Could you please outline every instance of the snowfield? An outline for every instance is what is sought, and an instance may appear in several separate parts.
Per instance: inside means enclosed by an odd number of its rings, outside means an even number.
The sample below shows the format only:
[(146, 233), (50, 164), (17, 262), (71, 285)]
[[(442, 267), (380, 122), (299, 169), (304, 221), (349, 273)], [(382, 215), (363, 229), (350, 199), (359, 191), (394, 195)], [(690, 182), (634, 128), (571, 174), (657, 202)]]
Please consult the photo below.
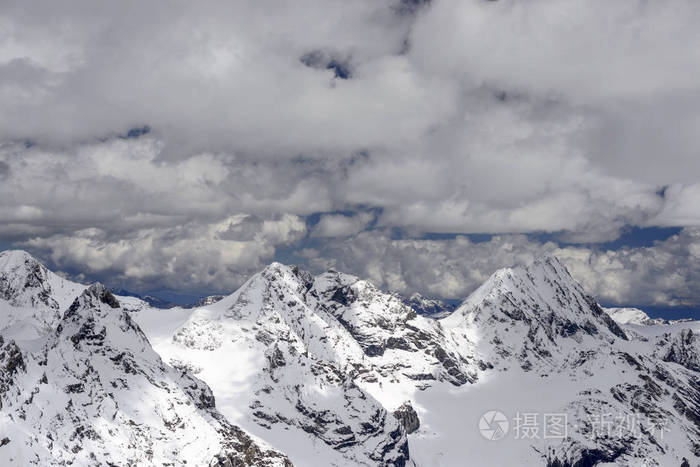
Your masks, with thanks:
[(229, 296), (207, 300), (193, 308), (155, 309), (137, 298), (113, 296), (99, 284), (89, 287), (61, 279), (23, 251), (0, 252), (0, 464), (5, 465), (109, 465), (132, 465), (465, 466), (571, 466), (598, 465), (663, 466), (699, 465), (700, 457), (700, 325), (697, 321), (673, 322), (649, 319), (640, 309), (604, 309), (579, 286), (555, 257), (545, 257), (528, 266), (499, 270), (456, 308), (416, 295), (406, 298), (382, 291), (358, 277), (331, 270), (317, 276), (274, 262)]

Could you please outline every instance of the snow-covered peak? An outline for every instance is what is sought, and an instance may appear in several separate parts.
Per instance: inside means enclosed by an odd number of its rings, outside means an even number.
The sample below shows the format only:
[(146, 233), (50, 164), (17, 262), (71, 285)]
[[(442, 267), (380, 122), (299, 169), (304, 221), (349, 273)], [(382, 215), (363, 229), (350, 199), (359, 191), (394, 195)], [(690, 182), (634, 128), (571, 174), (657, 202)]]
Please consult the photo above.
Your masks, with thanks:
[[(539, 319), (547, 314), (569, 319), (582, 320), (604, 320), (606, 329), (611, 321), (592, 297), (586, 294), (580, 284), (573, 279), (564, 265), (555, 256), (546, 256), (536, 260), (529, 265), (501, 269), (492, 274), (489, 279), (470, 295), (458, 308), (453, 315), (441, 321), (445, 324), (458, 324), (465, 319), (476, 322), (492, 314), (517, 320), (528, 319)], [(624, 338), (618, 327), (613, 322), (610, 331)]]
[(7, 250), (0, 253), (0, 299), (4, 299), (12, 306), (18, 307), (47, 308), (54, 310), (61, 310), (67, 307), (84, 286), (64, 279), (46, 268), (35, 258), (24, 250)]
[(480, 287), (469, 296), (453, 314), (441, 320), (444, 326), (480, 342), (481, 351), (494, 354), (494, 359), (507, 361), (515, 354), (524, 369), (530, 369), (535, 361), (547, 361), (549, 365), (559, 365), (569, 352), (578, 349), (585, 341), (596, 347), (601, 342), (609, 343), (616, 339), (627, 340), (626, 335), (620, 328), (584, 290), (571, 276), (564, 265), (555, 256), (545, 256), (528, 265), (498, 270)]
[(656, 322), (649, 317), (642, 309), (626, 307), (620, 308), (611, 307), (613, 308), (604, 308), (604, 311), (615, 321), (620, 324), (626, 324), (645, 325), (656, 324)]
[(18, 266), (26, 264), (28, 262), (37, 261), (29, 253), (23, 250), (8, 250), (0, 252), (0, 271), (11, 270)]
[(19, 250), (0, 251), (0, 331), (18, 340), (29, 341), (39, 339), (47, 334), (57, 323), (62, 313), (85, 288), (85, 286), (66, 280), (49, 270), (27, 252)]
[(128, 313), (121, 309), (118, 300), (101, 283), (96, 283), (87, 288), (73, 303), (64, 314), (57, 328), (56, 336), (59, 341), (63, 338), (71, 341), (75, 348), (86, 346), (104, 345), (115, 348), (127, 348), (134, 353), (143, 354), (147, 348), (151, 359), (155, 360), (156, 356), (147, 339)]
[(119, 302), (103, 284), (99, 283), (95, 283), (83, 291), (81, 295), (77, 297), (71, 306), (69, 312), (82, 308), (90, 308), (95, 309), (103, 308), (105, 305), (111, 308), (119, 308), (120, 306)]
[[(225, 408), (224, 413), (255, 434), (276, 432), (276, 447), (290, 453), (292, 460), (308, 466), (313, 461), (327, 465), (404, 465), (408, 457), (406, 436), (399, 424), (373, 397), (356, 385), (353, 379), (359, 371), (370, 372), (365, 366), (366, 353), (350, 332), (333, 314), (343, 295), (334, 293), (357, 280), (334, 272), (325, 273), (316, 278), (298, 268), (272, 263), (245, 283), (238, 291), (216, 303), (195, 310), (184, 325), (177, 329), (165, 350), (172, 358), (198, 370), (203, 378), (212, 381), (217, 398)], [(231, 388), (230, 381), (241, 381), (242, 391)], [(253, 409), (242, 418), (240, 412), (244, 406)]]

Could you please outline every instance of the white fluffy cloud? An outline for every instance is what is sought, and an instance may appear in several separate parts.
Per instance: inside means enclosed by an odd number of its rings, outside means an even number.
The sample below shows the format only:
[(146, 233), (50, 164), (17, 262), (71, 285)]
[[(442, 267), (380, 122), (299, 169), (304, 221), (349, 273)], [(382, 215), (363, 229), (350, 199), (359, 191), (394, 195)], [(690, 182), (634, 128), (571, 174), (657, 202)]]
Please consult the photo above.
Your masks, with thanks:
[[(233, 242), (265, 237), (250, 258), (270, 258), (286, 240), (269, 237), (280, 219), (320, 215), (320, 221), (309, 233), (315, 243), (363, 242), (367, 227), (405, 231), (407, 242), (425, 232), (515, 234), (552, 231), (570, 243), (614, 240), (625, 226), (700, 226), (698, 185), (700, 134), (700, 84), (695, 78), (700, 72), (700, 7), (693, 0), (648, 1), (502, 0), (443, 0), (416, 2), (407, 0), (301, 1), (290, 4), (258, 2), (123, 2), (97, 5), (86, 0), (28, 2), (9, 0), (0, 5), (0, 229), (0, 242), (27, 242), (47, 250), (56, 261), (92, 267), (101, 251), (112, 250), (110, 260), (130, 256), (115, 252), (163, 236), (171, 249), (145, 248), (138, 257), (146, 271), (167, 263), (167, 255), (196, 260), (186, 249), (198, 235), (213, 236), (205, 227), (224, 224), (235, 214), (247, 219), (227, 233)], [(469, 277), (455, 272), (428, 288), (442, 295), (453, 295)], [(214, 262), (236, 275), (255, 262), (241, 253)], [(171, 284), (188, 280), (195, 267), (183, 260), (162, 279)], [(111, 272), (136, 279), (137, 260), (115, 260)], [(517, 240), (510, 260), (542, 249)], [(148, 126), (151, 132), (138, 138), (122, 138), (130, 129)], [(221, 276), (211, 281), (196, 273), (198, 284), (228, 283)], [(377, 263), (372, 275), (389, 274)], [(397, 274), (392, 281), (411, 281)]]
[(311, 237), (343, 237), (355, 235), (363, 231), (374, 219), (374, 215), (366, 212), (361, 212), (353, 215), (331, 214), (323, 215), (318, 222), (311, 233)]
[(353, 272), (383, 287), (403, 293), (418, 291), (429, 296), (457, 299), (464, 298), (481, 284), (497, 269), (530, 262), (537, 257), (550, 252), (560, 258), (583, 287), (603, 302), (624, 305), (694, 305), (700, 302), (700, 291), (696, 288), (700, 277), (700, 228), (686, 228), (680, 233), (652, 246), (601, 251), (578, 247), (560, 247), (551, 241), (543, 243), (521, 235), (501, 235), (484, 242), (474, 242), (463, 236), (442, 240), (425, 240), (393, 239), (385, 233), (377, 231), (363, 233), (350, 240), (326, 243), (321, 249), (304, 251), (310, 264), (317, 269), (332, 267)]
[(53, 262), (60, 268), (75, 269), (92, 278), (100, 278), (112, 284), (127, 284), (142, 290), (157, 287), (166, 287), (186, 291), (216, 290), (221, 291), (232, 290), (273, 258), (277, 246), (293, 243), (306, 234), (306, 224), (298, 216), (286, 215), (276, 219), (252, 219), (248, 216), (237, 215), (220, 222), (210, 224), (190, 223), (175, 227), (140, 229), (132, 236), (111, 238), (105, 231), (95, 228), (82, 230), (68, 235), (60, 234), (47, 237), (36, 237), (25, 242), (24, 246), (41, 251), (48, 251)]
[(700, 280), (700, 228), (686, 228), (680, 233), (650, 247), (634, 248), (624, 248), (612, 251), (594, 251), (587, 249), (570, 247), (556, 250), (555, 253), (565, 262), (573, 276), (587, 288), (603, 299), (613, 303), (626, 304), (630, 303), (673, 306), (696, 306), (700, 301), (700, 290), (696, 287)]

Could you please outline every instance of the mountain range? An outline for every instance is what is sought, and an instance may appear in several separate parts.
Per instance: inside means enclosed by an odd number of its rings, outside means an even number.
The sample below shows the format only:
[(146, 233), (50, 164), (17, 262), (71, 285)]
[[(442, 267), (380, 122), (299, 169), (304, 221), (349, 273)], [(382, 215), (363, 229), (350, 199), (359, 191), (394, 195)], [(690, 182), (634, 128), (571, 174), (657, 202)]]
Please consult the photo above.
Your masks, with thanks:
[(318, 275), (278, 263), (271, 264), (227, 297), (212, 297), (192, 307), (156, 308), (142, 298), (112, 293), (100, 284), (83, 285), (61, 278), (24, 251), (0, 251), (0, 461), (4, 465), (57, 465), (454, 466), (696, 466), (700, 460), (700, 322), (651, 320), (639, 309), (605, 309), (576, 282), (555, 256), (545, 256), (528, 265), (499, 270), (457, 307), (415, 294), (407, 298), (380, 290), (363, 279), (331, 269)]

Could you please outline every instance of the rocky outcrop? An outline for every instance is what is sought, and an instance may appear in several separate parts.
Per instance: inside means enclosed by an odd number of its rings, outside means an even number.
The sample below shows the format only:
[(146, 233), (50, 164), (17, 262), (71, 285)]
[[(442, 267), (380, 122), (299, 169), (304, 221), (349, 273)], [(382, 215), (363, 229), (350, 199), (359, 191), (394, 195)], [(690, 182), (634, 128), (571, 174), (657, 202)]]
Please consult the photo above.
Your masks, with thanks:
[(683, 329), (678, 334), (674, 335), (667, 333), (657, 345), (660, 347), (659, 354), (662, 359), (667, 362), (673, 362), (683, 366), (688, 369), (696, 372), (700, 372), (700, 338), (690, 329)]
[(418, 415), (415, 410), (411, 405), (410, 401), (406, 401), (393, 412), (394, 417), (398, 419), (408, 435), (418, 430), (420, 426), (420, 423)]

